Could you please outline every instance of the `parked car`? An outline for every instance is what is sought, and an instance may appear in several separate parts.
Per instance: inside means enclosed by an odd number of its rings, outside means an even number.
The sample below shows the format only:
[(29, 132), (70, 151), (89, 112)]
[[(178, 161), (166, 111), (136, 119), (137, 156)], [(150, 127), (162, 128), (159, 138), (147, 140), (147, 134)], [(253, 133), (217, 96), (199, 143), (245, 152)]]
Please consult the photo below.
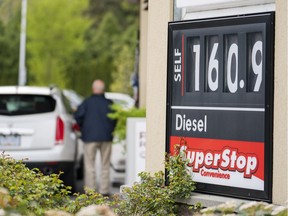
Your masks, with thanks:
[[(128, 95), (123, 93), (113, 92), (105, 92), (105, 97), (113, 101), (114, 103), (119, 104), (125, 109), (127, 109), (132, 108), (135, 104), (135, 100)], [(84, 99), (84, 97), (80, 95), (73, 90), (69, 89), (65, 89), (64, 88), (63, 93), (69, 101), (71, 106), (73, 110), (76, 110), (79, 105), (81, 104)]]
[(124, 109), (128, 109), (132, 108), (135, 104), (135, 100), (128, 95), (123, 93), (111, 92), (105, 92), (105, 97), (111, 100), (115, 103), (121, 105)]
[(25, 162), (29, 168), (39, 168), (45, 174), (58, 173), (63, 170), (64, 174), (61, 177), (66, 185), (75, 186), (77, 160), (77, 137), (73, 128), (75, 122), (69, 102), (60, 89), (55, 87), (40, 87), (18, 86), (0, 86), (0, 151), (4, 151), (15, 159), (21, 159), (28, 158)]
[[(112, 146), (111, 160), (110, 167), (110, 180), (113, 185), (120, 185), (125, 183), (126, 157), (126, 151), (125, 142), (116, 142), (116, 139)], [(111, 100), (115, 103), (121, 105), (124, 109), (128, 109), (133, 107), (135, 103), (135, 100), (126, 94), (114, 92), (105, 92), (105, 97)], [(82, 103), (83, 97), (74, 91), (69, 89), (64, 89), (64, 93), (69, 100), (72, 106), (77, 107)], [(83, 176), (83, 143), (80, 138), (78, 141), (78, 152), (79, 152), (78, 156), (78, 160), (82, 161), (77, 169), (78, 178), (81, 179)], [(100, 163), (100, 158), (101, 157), (97, 156), (97, 163), (96, 161), (97, 167)]]
[(69, 101), (72, 109), (74, 111), (76, 111), (77, 107), (81, 104), (84, 99), (84, 97), (80, 95), (73, 90), (69, 89), (65, 89), (64, 88), (63, 93)]

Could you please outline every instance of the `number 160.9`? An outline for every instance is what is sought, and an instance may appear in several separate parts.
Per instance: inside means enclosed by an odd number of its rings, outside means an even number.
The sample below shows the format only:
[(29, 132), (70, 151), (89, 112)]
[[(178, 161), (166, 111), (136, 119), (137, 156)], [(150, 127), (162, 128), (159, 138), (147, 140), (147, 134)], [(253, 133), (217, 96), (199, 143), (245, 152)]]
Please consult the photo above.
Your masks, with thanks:
[[(230, 35), (226, 37), (223, 50), (223, 58), (220, 54), (220, 44), (217, 37), (211, 37), (206, 42), (206, 60), (204, 61), (205, 67), (205, 92), (214, 92), (219, 90), (219, 81), (220, 61), (223, 60), (223, 69), (224, 73), (223, 80), (223, 92), (235, 93), (240, 89), (246, 88), (245, 89), (250, 92), (259, 92), (260, 90), (263, 78), (263, 68), (262, 64), (263, 60), (263, 44), (261, 35), (255, 34), (247, 38), (248, 44), (246, 49), (242, 48), (238, 41), (237, 35)], [(192, 59), (191, 73), (192, 77), (188, 77), (188, 83), (192, 83), (188, 87), (188, 91), (200, 92), (200, 69), (201, 71), (200, 62), (201, 54), (200, 39), (197, 37), (191, 40), (190, 47)], [(244, 60), (239, 58), (240, 48), (241, 51), (246, 50)], [(239, 67), (239, 64), (243, 64), (246, 63), (246, 65)], [(243, 58), (242, 54), (241, 58)]]

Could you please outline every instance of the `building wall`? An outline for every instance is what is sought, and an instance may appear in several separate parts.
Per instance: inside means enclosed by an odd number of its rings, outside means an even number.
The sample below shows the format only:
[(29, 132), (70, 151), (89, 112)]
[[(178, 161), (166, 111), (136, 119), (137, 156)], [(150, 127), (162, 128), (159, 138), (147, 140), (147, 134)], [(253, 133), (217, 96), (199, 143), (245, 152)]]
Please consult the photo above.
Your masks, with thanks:
[(275, 61), (274, 104), (274, 127), (273, 166), (273, 192), (272, 196), (273, 200), (273, 203), (282, 204), (288, 200), (288, 175), (287, 177), (288, 169), (288, 147), (287, 149), (288, 141), (287, 137), (288, 129), (287, 125), (288, 121), (288, 112), (287, 108), (288, 100), (287, 90), (288, 82), (287, 44), (288, 37), (287, 33), (288, 29), (287, 23), (288, 13), (287, 15), (288, 8), (286, 0), (276, 0), (276, 15), (275, 19), (276, 23), (275, 36)]
[(172, 20), (172, 8), (173, 2), (170, 0), (149, 0), (148, 25), (148, 36), (147, 69), (147, 98), (146, 102), (147, 114), (147, 124), (146, 163), (147, 171), (156, 172), (160, 170), (164, 170), (165, 146), (165, 141), (166, 97), (167, 50), (167, 42), (168, 22)]
[(143, 108), (146, 107), (146, 101), (147, 77), (146, 79), (147, 73), (147, 45), (148, 25), (148, 11), (143, 9), (146, 7), (143, 0), (141, 0), (140, 3), (140, 32), (139, 53), (139, 102), (139, 107)]
[[(172, 10), (173, 6), (172, 0), (159, 0), (155, 1), (149, 0), (148, 28), (147, 73), (147, 98), (146, 102), (147, 112), (147, 139), (146, 162), (147, 171), (154, 172), (164, 169), (165, 139), (166, 113), (166, 78), (167, 68), (167, 30), (168, 22), (172, 20), (173, 16)], [(287, 108), (288, 100), (288, 92), (287, 88), (288, 84), (287, 71), (288, 62), (287, 53), (288, 46), (287, 39), (288, 38), (287, 13), (288, 8), (286, 0), (276, 0), (275, 56), (275, 72), (274, 107), (274, 142), (273, 153), (274, 157), (273, 162), (273, 203), (283, 205), (288, 199), (288, 179), (287, 175), (288, 171), (288, 150), (287, 146), (288, 140), (288, 129), (287, 125), (288, 119), (288, 112)], [(269, 3), (272, 1), (266, 1)]]

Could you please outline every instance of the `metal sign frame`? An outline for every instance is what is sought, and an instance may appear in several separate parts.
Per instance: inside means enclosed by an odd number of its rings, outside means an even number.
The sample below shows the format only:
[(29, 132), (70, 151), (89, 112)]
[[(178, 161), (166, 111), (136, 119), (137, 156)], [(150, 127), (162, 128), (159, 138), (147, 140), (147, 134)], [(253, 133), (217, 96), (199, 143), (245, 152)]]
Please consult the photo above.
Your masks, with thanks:
[(274, 58), (274, 12), (268, 13), (188, 21), (172, 22), (168, 24), (168, 58), (166, 124), (166, 152), (174, 154), (173, 146), (178, 144), (185, 153), (197, 184), (197, 192), (272, 202), (272, 167), (273, 145), (273, 112)]

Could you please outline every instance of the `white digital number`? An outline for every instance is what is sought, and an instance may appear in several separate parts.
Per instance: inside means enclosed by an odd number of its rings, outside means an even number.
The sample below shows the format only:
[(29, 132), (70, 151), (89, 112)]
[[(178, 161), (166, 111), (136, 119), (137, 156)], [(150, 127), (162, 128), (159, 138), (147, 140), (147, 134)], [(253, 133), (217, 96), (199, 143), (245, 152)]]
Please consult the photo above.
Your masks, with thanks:
[(195, 91), (199, 91), (200, 87), (199, 88), (200, 82), (200, 46), (199, 44), (197, 45), (193, 45), (193, 51), (195, 54)]
[[(207, 84), (207, 88), (206, 91), (210, 91), (214, 92), (219, 89), (219, 77), (223, 77), (225, 84), (223, 91), (233, 93), (237, 93), (241, 89), (248, 91), (259, 92), (260, 90), (263, 78), (263, 42), (259, 39), (254, 43), (247, 45), (253, 48), (248, 49), (250, 53), (246, 53), (250, 59), (246, 62), (251, 62), (251, 67), (247, 72), (253, 74), (248, 74), (244, 75), (239, 73), (245, 73), (245, 66), (242, 66), (243, 71), (239, 71), (239, 60), (240, 52), (244, 50), (242, 49), (239, 50), (239, 44), (235, 43), (232, 43), (227, 46), (227, 57), (217, 55), (219, 44), (218, 42), (212, 43), (208, 46), (212, 48), (210, 53), (207, 56), (208, 60), (207, 71), (205, 83)], [(192, 65), (192, 75), (191, 83), (193, 80), (193, 85), (191, 85), (192, 91), (199, 92), (201, 87), (204, 83), (200, 83), (200, 76), (202, 72), (200, 67), (201, 59), (201, 49), (205, 50), (207, 47), (202, 48), (202, 44), (192, 44), (192, 53), (194, 57), (194, 61)], [(221, 76), (222, 70), (220, 71), (219, 65), (219, 61), (222, 61), (223, 59), (224, 69), (226, 66), (226, 71), (223, 71), (223, 76)], [(181, 72), (181, 55), (179, 61), (174, 61), (180, 65), (175, 68), (175, 72)], [(248, 78), (246, 85), (245, 82), (245, 78)], [(179, 73), (180, 79), (181, 77), (181, 73)], [(207, 62), (205, 59), (204, 62)]]
[[(216, 91), (218, 88), (219, 66), (219, 62), (216, 58), (215, 59), (218, 48), (219, 43), (214, 43), (211, 54), (209, 59), (208, 72), (208, 85), (211, 90), (212, 91)], [(215, 79), (213, 82), (212, 76), (212, 72), (215, 71), (216, 75)], [(214, 69), (216, 70), (213, 70)]]
[[(227, 84), (228, 88), (231, 93), (235, 93), (238, 89), (238, 45), (234, 43), (230, 46), (228, 53), (227, 64)], [(235, 78), (233, 82), (232, 79), (232, 63), (233, 55), (235, 58), (235, 65), (233, 65), (235, 68)]]
[[(253, 91), (256, 92), (258, 92), (260, 88), (262, 81), (262, 41), (257, 41), (254, 45), (252, 49), (252, 53), (251, 57), (252, 63), (252, 69), (255, 75), (257, 75), (256, 81), (255, 84)], [(256, 59), (257, 54), (258, 50), (261, 54), (261, 60), (259, 64), (257, 64)]]

